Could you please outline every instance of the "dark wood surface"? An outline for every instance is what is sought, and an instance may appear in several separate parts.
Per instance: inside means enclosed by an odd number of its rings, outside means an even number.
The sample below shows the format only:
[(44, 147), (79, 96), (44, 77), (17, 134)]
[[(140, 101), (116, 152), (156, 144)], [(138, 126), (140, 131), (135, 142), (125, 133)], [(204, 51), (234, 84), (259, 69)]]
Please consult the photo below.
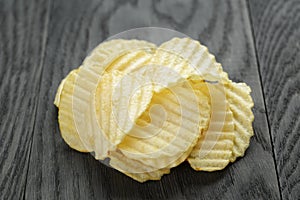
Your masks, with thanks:
[(257, 0), (249, 2), (257, 52), (257, 57), (259, 61), (259, 66), (265, 99), (266, 107), (271, 134), (274, 153), (276, 162), (276, 166), (281, 192), (283, 199), (300, 199), (300, 109), (300, 1), (295, 0), (289, 1), (271, 1), (267, 3)]
[[(300, 79), (300, 1), (285, 1), (235, 0), (219, 1), (193, 0), (189, 1), (169, 0), (154, 1), (142, 0), (122, 1), (74, 0), (70, 1), (50, 0), (37, 1), (7, 0), (0, 0), (0, 125), (0, 199), (191, 199), (300, 199), (299, 165), (300, 153), (299, 139), (300, 133), (299, 101)], [(142, 26), (158, 26), (177, 30), (199, 40), (208, 47), (229, 74), (231, 79), (245, 82), (251, 86), (255, 106), (253, 110), (255, 117), (254, 125), (255, 134), (244, 158), (239, 159), (224, 170), (212, 173), (195, 172), (185, 163), (173, 169), (170, 174), (163, 177), (161, 181), (154, 181), (141, 184), (110, 168), (93, 159), (92, 155), (77, 152), (69, 148), (62, 139), (59, 132), (57, 120), (57, 110), (52, 103), (59, 83), (70, 70), (78, 67), (89, 51), (103, 40), (112, 35), (128, 29)]]
[(0, 162), (0, 199), (22, 199), (25, 193), (29, 163), (29, 159), (31, 150), (38, 107), (40, 86), (42, 81), (43, 61), (45, 53), (47, 33), (47, 24), (49, 12), (49, 6), (47, 1), (32, 1), (30, 0), (25, 3), (24, 1), (0, 1), (0, 96)]

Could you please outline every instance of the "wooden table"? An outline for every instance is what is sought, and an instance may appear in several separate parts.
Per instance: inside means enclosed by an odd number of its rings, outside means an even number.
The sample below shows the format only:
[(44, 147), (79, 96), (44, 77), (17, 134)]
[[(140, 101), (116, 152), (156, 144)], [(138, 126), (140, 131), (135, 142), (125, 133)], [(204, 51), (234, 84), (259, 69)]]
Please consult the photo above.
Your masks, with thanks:
[[(300, 199), (300, 94), (300, 0), (283, 1), (239, 0), (214, 1), (200, 0), (166, 0), (156, 1), (128, 0), (124, 1), (76, 0), (63, 1), (57, 0), (0, 0), (0, 7), (0, 152), (0, 199), (167, 199)], [(99, 43), (109, 36), (128, 29), (143, 26), (155, 26), (175, 29), (199, 40), (209, 48), (234, 81), (243, 81), (250, 85), (253, 91), (255, 120), (253, 124), (255, 132), (245, 156), (221, 171), (212, 173), (195, 172), (185, 163), (177, 167), (159, 181), (141, 184), (108, 167), (93, 159), (91, 155), (77, 152), (69, 148), (62, 139), (59, 132), (57, 120), (57, 110), (53, 103), (56, 90), (60, 81), (70, 70), (79, 66), (88, 52)]]

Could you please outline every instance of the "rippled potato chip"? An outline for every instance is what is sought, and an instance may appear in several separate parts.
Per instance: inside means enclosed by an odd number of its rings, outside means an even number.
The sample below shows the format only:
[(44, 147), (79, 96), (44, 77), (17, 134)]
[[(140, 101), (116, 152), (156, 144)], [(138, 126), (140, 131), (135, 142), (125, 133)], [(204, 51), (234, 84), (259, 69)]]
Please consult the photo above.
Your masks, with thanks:
[[(58, 118), (60, 130), (62, 137), (67, 144), (72, 148), (78, 151), (85, 152), (91, 151), (92, 145), (90, 146), (89, 147), (83, 144), (76, 130), (76, 128), (74, 122), (72, 108), (72, 102), (73, 96), (72, 96), (74, 88), (74, 83), (77, 76), (78, 71), (77, 69), (72, 71), (68, 74), (68, 75), (61, 83), (55, 98), (55, 104), (58, 108)], [(90, 139), (91, 144), (93, 140), (92, 138), (91, 138)]]
[(198, 89), (197, 93), (191, 88), (186, 87), (187, 83), (183, 83), (158, 92), (160, 93), (155, 93), (148, 108), (141, 117), (137, 119), (137, 126), (131, 130), (118, 147), (126, 157), (138, 160), (149, 166), (155, 167), (158, 169), (169, 167), (173, 167), (184, 161), (196, 143), (200, 135), (200, 133), (207, 125), (209, 117), (209, 112), (208, 99)]
[(140, 40), (127, 40), (119, 39), (104, 42), (97, 46), (84, 61), (80, 68), (71, 72), (61, 83), (57, 92), (54, 103), (59, 109), (59, 122), (62, 136), (70, 147), (83, 152), (95, 152), (95, 159), (101, 159), (110, 158), (110, 165), (119, 171), (140, 182), (151, 180), (158, 180), (165, 174), (169, 173), (171, 168), (176, 166), (187, 159), (190, 164), (195, 170), (210, 171), (221, 170), (230, 162), (243, 155), (249, 144), (250, 138), (253, 134), (252, 123), (254, 117), (251, 110), (253, 103), (250, 94), (250, 89), (245, 83), (234, 83), (229, 80), (227, 74), (216, 61), (214, 56), (208, 52), (207, 48), (196, 41), (189, 38), (173, 38), (158, 47), (154, 44)]
[(108, 141), (116, 145), (120, 143), (128, 132), (131, 130), (134, 125), (135, 121), (144, 111), (147, 107), (150, 102), (153, 95), (153, 85), (148, 85), (145, 87), (139, 87), (141, 84), (140, 80), (136, 78), (130, 74), (125, 74), (119, 71), (115, 70), (110, 73), (103, 74), (100, 80), (95, 93), (95, 102), (96, 114), (97, 120), (101, 129), (101, 133), (108, 139)]
[[(132, 67), (137, 67), (137, 63), (139, 59), (144, 66), (148, 59), (146, 50), (156, 47), (152, 44), (144, 41), (132, 40), (110, 40), (112, 41), (105, 42), (101, 44), (92, 51), (91, 55), (86, 58), (78, 73), (78, 76), (75, 82), (73, 104), (74, 117), (76, 128), (81, 139), (85, 143), (87, 143), (87, 138), (93, 137), (95, 142), (93, 149), (94, 150), (96, 159), (105, 159), (109, 150), (115, 149), (115, 146), (122, 138), (110, 140), (114, 137), (108, 137), (104, 133), (108, 132), (105, 130), (101, 130), (97, 121), (95, 111), (95, 94), (98, 83), (104, 73), (113, 69), (122, 69), (123, 64), (118, 61), (125, 59), (126, 64), (130, 62)], [(112, 133), (120, 136), (120, 132), (116, 133)], [(85, 123), (85, 121), (89, 121), (91, 123)], [(136, 62), (131, 62), (135, 60)]]
[(156, 49), (156, 45), (152, 43), (146, 41), (140, 40), (134, 40), (114, 39), (116, 40), (111, 40), (103, 42), (94, 49), (92, 51), (89, 56), (86, 57), (83, 63), (83, 66), (86, 67), (94, 66), (99, 67), (104, 70), (107, 66), (107, 64), (111, 63), (117, 57), (121, 57), (122, 55), (134, 52), (151, 52), (155, 50)]
[(169, 168), (159, 169), (153, 168), (155, 167), (148, 166), (141, 162), (140, 161), (128, 158), (118, 150), (114, 151), (109, 154), (110, 159), (110, 163), (109, 164), (114, 168), (132, 178), (140, 182), (144, 182), (150, 180), (160, 180), (161, 178), (164, 174), (168, 174), (170, 173), (170, 169)]
[(227, 81), (228, 77), (227, 73), (223, 71), (221, 64), (216, 62), (215, 56), (210, 53), (209, 52), (206, 46), (201, 45), (199, 42), (190, 38), (174, 38), (162, 44), (161, 44), (157, 50), (158, 54), (167, 54), (176, 55), (181, 57), (189, 64), (184, 66), (192, 68), (184, 68), (180, 69), (182, 74), (186, 77), (192, 74), (197, 74), (202, 76), (204, 80), (213, 81)]
[[(61, 83), (57, 91), (54, 103), (59, 109), (60, 114), (59, 120), (61, 132), (64, 139), (69, 146), (79, 151), (85, 152), (94, 150), (94, 142), (91, 141), (94, 140), (93, 135), (89, 135), (89, 139), (86, 139), (84, 143), (81, 140), (76, 129), (74, 122), (71, 122), (70, 118), (73, 113), (72, 104), (72, 97), (74, 90), (74, 85), (80, 69), (72, 71)], [(111, 62), (118, 57), (131, 51), (135, 51), (139, 49), (150, 51), (156, 47), (154, 44), (145, 41), (137, 40), (128, 40), (118, 39), (104, 42), (97, 46), (85, 60), (84, 62), (85, 68), (90, 68), (95, 72), (101, 74), (105, 71), (106, 66), (103, 64)], [(138, 52), (137, 54), (140, 56), (144, 56), (146, 61), (148, 59), (145, 53)], [(79, 73), (84, 76), (90, 72), (90, 71), (81, 72)], [(92, 78), (98, 78), (100, 77), (92, 76)], [(59, 104), (61, 104), (61, 108), (59, 108)]]
[(234, 127), (235, 137), (232, 156), (230, 160), (232, 163), (237, 159), (235, 158), (243, 156), (250, 143), (250, 138), (254, 135), (253, 130), (252, 123), (254, 119), (254, 116), (251, 110), (254, 104), (252, 99), (250, 95), (251, 90), (249, 86), (244, 83), (236, 83), (232, 82), (225, 84), (226, 92), (226, 98), (228, 102), (230, 110), (233, 114)]
[[(205, 131), (189, 156), (188, 161), (193, 169), (201, 171), (212, 171), (221, 170), (225, 168), (228, 164), (232, 156), (233, 142), (235, 138), (234, 129), (233, 116), (231, 111), (227, 108), (225, 112), (219, 111), (211, 111), (216, 113), (218, 115), (225, 115), (225, 120), (215, 120), (211, 119), (209, 129)], [(217, 130), (214, 130), (214, 126), (218, 123), (224, 124), (221, 131)]]
[(212, 83), (205, 83), (207, 87), (203, 88), (203, 83), (198, 81), (194, 82), (194, 88), (202, 87), (203, 93), (208, 97), (210, 106), (211, 107), (209, 125), (200, 138), (190, 155), (188, 161), (193, 169), (197, 170), (206, 171), (211, 171), (220, 170), (226, 167), (230, 160), (232, 153), (234, 134), (233, 117), (231, 112), (228, 107), (226, 99), (226, 94), (224, 85), (220, 83), (210, 84)]

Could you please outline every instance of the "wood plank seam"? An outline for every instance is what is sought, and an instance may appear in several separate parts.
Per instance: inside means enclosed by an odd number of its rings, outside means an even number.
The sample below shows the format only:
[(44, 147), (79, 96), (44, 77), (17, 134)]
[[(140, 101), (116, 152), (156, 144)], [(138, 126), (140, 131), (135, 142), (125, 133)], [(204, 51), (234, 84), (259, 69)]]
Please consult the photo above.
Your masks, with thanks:
[(246, 0), (247, 5), (247, 9), (249, 17), (249, 19), (251, 27), (251, 32), (253, 40), (255, 52), (255, 54), (257, 65), (259, 77), (259, 80), (261, 84), (261, 87), (263, 98), (264, 107), (266, 112), (265, 113), (267, 121), (268, 129), (269, 134), (272, 148), (273, 160), (274, 160), (277, 182), (279, 190), (280, 198), (282, 200), (283, 198), (281, 190), (281, 185), (279, 179), (278, 171), (277, 166), (278, 166), (277, 163), (275, 156), (275, 151), (273, 141), (274, 141), (272, 136), (271, 131), (270, 123), (268, 113), (268, 109), (266, 105), (265, 95), (264, 90), (261, 73), (260, 66), (256, 44), (254, 31), (253, 28), (253, 24), (251, 14), (251, 10), (249, 4), (249, 0)]

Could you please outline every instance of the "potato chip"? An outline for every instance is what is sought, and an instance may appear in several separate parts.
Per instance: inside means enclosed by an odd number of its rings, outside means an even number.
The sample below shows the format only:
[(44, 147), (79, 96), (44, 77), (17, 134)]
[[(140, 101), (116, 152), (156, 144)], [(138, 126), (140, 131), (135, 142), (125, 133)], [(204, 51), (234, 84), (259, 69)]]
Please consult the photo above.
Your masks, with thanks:
[[(225, 121), (221, 120), (222, 121), (211, 119), (210, 121), (210, 125), (208, 130), (204, 131), (204, 134), (200, 138), (196, 146), (195, 146), (188, 159), (188, 161), (193, 169), (197, 170), (206, 171), (212, 171), (221, 170), (225, 168), (228, 164), (232, 155), (233, 142), (235, 138), (234, 130), (233, 117), (232, 112), (227, 108), (225, 115)], [(223, 128), (222, 131), (214, 131), (214, 125), (219, 123), (223, 124)], [(211, 112), (217, 112), (216, 115), (224, 115), (224, 112), (213, 111)]]
[[(110, 165), (119, 171), (136, 180), (140, 182), (143, 182), (149, 180), (160, 180), (161, 176), (170, 172), (170, 168), (174, 166), (176, 166), (181, 163), (187, 158), (190, 153), (190, 149), (189, 151), (182, 152), (184, 153), (176, 160), (175, 160), (171, 163), (167, 167), (162, 169), (158, 169), (158, 167), (153, 167), (146, 165), (142, 162), (138, 161), (134, 159), (131, 159), (126, 156), (121, 152), (118, 149), (117, 151), (111, 152), (109, 156), (111, 160), (110, 161)], [(198, 95), (200, 104), (207, 105), (207, 99), (203, 99), (201, 95), (199, 93)], [(209, 118), (209, 114), (207, 113), (206, 119), (202, 119), (205, 120), (200, 123), (204, 125), (207, 124), (207, 119)]]
[[(102, 132), (108, 140), (115, 145), (120, 143), (125, 135), (129, 132), (134, 125), (134, 122), (141, 114), (147, 107), (152, 97), (153, 93), (153, 85), (148, 85), (145, 87), (140, 87), (140, 81), (130, 74), (125, 75), (119, 71), (115, 70), (110, 73), (103, 74), (99, 83), (95, 94), (95, 98), (96, 116), (100, 126)], [(138, 94), (134, 95), (135, 90), (139, 90)]]
[[(138, 70), (150, 64), (152, 57), (152, 55), (142, 50), (143, 51), (137, 50), (139, 51), (134, 51), (127, 53), (125, 53), (121, 55), (115, 59), (108, 65), (106, 66), (106, 70), (107, 72), (111, 72), (112, 70), (116, 70), (121, 71), (124, 73), (128, 73), (132, 71), (133, 70)], [(135, 77), (138, 78), (140, 77)]]
[(252, 123), (254, 119), (254, 116), (251, 109), (254, 104), (252, 99), (250, 95), (251, 90), (249, 86), (244, 83), (236, 83), (232, 82), (225, 85), (226, 91), (226, 97), (229, 104), (229, 107), (233, 114), (234, 127), (235, 137), (232, 156), (230, 160), (232, 163), (237, 159), (235, 158), (243, 156), (250, 143), (250, 138), (254, 135), (253, 130)]
[[(232, 152), (233, 143), (234, 137), (234, 130), (233, 123), (232, 114), (227, 105), (225, 96), (224, 85), (219, 83), (218, 84), (204, 83), (194, 81), (193, 87), (196, 89), (202, 87), (202, 91), (209, 99), (209, 103), (211, 107), (210, 115), (211, 114), (209, 125), (200, 138), (190, 155), (188, 161), (192, 167), (196, 170), (209, 171), (219, 170), (224, 168), (229, 162)], [(207, 85), (203, 88), (203, 84)]]
[[(253, 107), (253, 102), (250, 95), (251, 89), (244, 83), (239, 83), (229, 82), (224, 84), (224, 89), (218, 88), (219, 92), (220, 91), (225, 89), (226, 99), (229, 109), (232, 113), (234, 129), (234, 138), (230, 133), (230, 138), (228, 138), (227, 142), (229, 145), (229, 141), (233, 139), (232, 155), (229, 158), (230, 153), (227, 148), (226, 158), (224, 153), (219, 155), (225, 157), (222, 157), (227, 159), (219, 163), (221, 167), (221, 163), (225, 167), (228, 163), (227, 158), (230, 162), (234, 162), (237, 157), (243, 156), (245, 151), (249, 145), (250, 139), (253, 134), (252, 122), (254, 118), (251, 108)], [(195, 169), (197, 167), (196, 164), (200, 165), (201, 162), (197, 163), (193, 163)], [(204, 169), (198, 166), (199, 170), (209, 171), (206, 169)], [(223, 151), (225, 151), (226, 147), (230, 146), (225, 144)], [(228, 137), (228, 126), (224, 126), (227, 127), (226, 131)], [(216, 170), (223, 169), (220, 167), (214, 169)], [(203, 142), (207, 145), (210, 144), (205, 141)], [(213, 163), (212, 161), (209, 161), (209, 165)], [(213, 172), (213, 168), (208, 170)], [(193, 157), (193, 155), (190, 156)]]
[[(144, 68), (145, 63), (139, 62), (141, 66), (135, 64), (136, 66), (133, 72), (126, 74), (120, 82), (120, 86), (124, 86), (125, 86), (124, 91), (130, 87), (135, 88), (142, 86), (136, 90), (130, 90), (135, 92), (135, 94), (127, 94), (132, 97), (126, 111), (136, 108), (141, 111), (140, 106), (146, 106), (144, 99), (145, 97), (145, 92), (150, 91), (144, 88), (149, 88), (153, 90), (152, 82), (160, 82), (160, 87), (155, 87), (156, 91), (160, 91), (160, 89), (178, 81), (181, 77), (176, 74), (171, 73), (174, 71), (169, 72), (165, 68), (147, 67), (147, 64)], [(119, 150), (111, 151), (109, 155), (110, 161), (110, 165), (121, 172), (127, 175), (140, 182), (143, 182), (149, 180), (159, 180), (162, 175), (170, 172), (169, 168), (160, 169), (154, 168), (134, 159), (128, 158), (123, 155)], [(101, 101), (97, 101), (97, 99), (104, 94), (109, 95), (109, 90), (106, 92), (105, 88), (100, 88), (100, 83), (97, 88), (96, 97), (96, 108), (97, 106), (96, 112), (102, 111), (103, 113), (102, 117), (105, 118), (108, 114), (104, 110), (105, 105), (102, 104)], [(123, 69), (125, 71), (130, 71), (130, 62), (128, 63), (119, 60), (112, 63), (111, 69)], [(120, 87), (120, 90), (116, 90), (116, 94), (122, 94), (122, 88)], [(162, 74), (169, 75), (160, 81)], [(125, 114), (120, 114), (118, 115), (125, 119), (127, 118)], [(134, 112), (137, 116), (141, 114), (141, 112)], [(116, 99), (121, 99), (123, 98), (117, 95)], [(96, 115), (99, 116), (98, 120), (100, 120), (101, 113)], [(131, 118), (135, 120), (136, 117), (128, 117)], [(115, 73), (115, 70), (112, 70), (111, 73)], [(115, 131), (110, 129), (110, 133)], [(122, 67), (123, 64), (126, 67)], [(112, 96), (111, 99), (115, 99)], [(115, 67), (115, 65), (119, 67)], [(103, 108), (101, 109), (101, 105)]]
[(71, 73), (76, 73), (74, 74), (78, 73), (76, 71), (78, 70), (74, 70), (70, 72), (67, 76), (67, 77), (64, 78), (59, 85), (59, 86), (56, 93), (55, 97), (54, 104), (57, 108), (59, 107), (59, 103), (60, 103), (61, 96), (63, 89), (65, 83), (67, 78), (68, 78)]
[[(92, 65), (87, 65), (87, 63), (93, 64), (91, 68), (92, 70), (95, 69), (95, 66), (102, 66), (103, 69), (103, 62), (109, 63), (112, 59), (111, 57), (115, 58), (116, 55), (121, 54), (125, 52), (132, 51), (138, 49), (150, 50), (156, 47), (154, 44), (145, 41), (135, 40), (124, 40), (120, 39), (118, 40), (113, 40), (102, 43), (91, 52), (91, 55), (86, 58), (84, 63), (87, 68)], [(86, 148), (82, 148), (84, 146), (80, 140), (76, 141), (77, 145), (70, 145), (75, 142), (70, 142), (72, 141), (67, 142), (71, 147), (79, 151), (87, 151), (91, 151), (91, 141), (85, 141)], [(61, 95), (63, 92), (66, 79), (64, 79), (61, 83), (58, 89), (55, 99), (54, 103), (58, 108), (58, 105), (61, 100)], [(70, 140), (74, 135), (78, 136), (77, 130), (75, 132), (76, 126), (72, 132), (70, 129), (68, 134), (64, 134), (65, 139), (69, 138), (68, 135), (70, 135)], [(71, 108), (73, 105), (69, 104), (66, 111), (72, 114)], [(97, 69), (95, 72), (102, 73), (102, 70)], [(67, 98), (70, 102), (72, 97)], [(69, 86), (73, 91), (73, 86)], [(72, 84), (74, 81), (72, 79)], [(91, 138), (91, 136), (88, 137)], [(71, 95), (73, 94), (68, 94)]]
[(157, 170), (157, 169), (146, 165), (139, 161), (131, 159), (128, 158), (124, 155), (118, 150), (116, 151), (110, 152), (109, 156), (110, 158), (110, 165), (114, 168), (132, 178), (140, 182), (144, 182), (148, 180), (160, 180), (163, 175), (165, 174), (169, 174), (170, 173), (170, 169), (166, 168)]
[[(155, 48), (154, 44), (148, 42), (135, 40), (110, 40), (112, 41), (105, 42), (101, 44), (92, 51), (91, 55), (86, 58), (78, 74), (78, 77), (75, 84), (74, 97), (76, 105), (72, 107), (76, 110), (74, 120), (78, 133), (82, 138), (82, 140), (86, 141), (85, 137), (94, 137), (94, 140), (103, 143), (100, 145), (94, 144), (95, 154), (96, 158), (100, 159), (104, 159), (108, 149), (114, 149), (114, 144), (119, 141), (111, 141), (109, 142), (99, 134), (101, 132), (96, 122), (97, 121), (94, 114), (94, 95), (97, 85), (98, 80), (101, 79), (101, 75), (109, 68), (117, 68), (117, 66), (113, 63), (121, 58), (126, 57), (126, 61), (128, 64), (128, 56), (132, 60), (138, 56), (142, 62), (147, 62), (147, 57), (145, 51)], [(84, 121), (91, 121), (90, 126)], [(139, 49), (143, 49), (140, 52)], [(96, 148), (101, 148), (97, 150)], [(108, 143), (112, 142), (112, 144)]]
[[(73, 108), (75, 124), (78, 131), (79, 136), (84, 139), (87, 135), (94, 138), (95, 142), (94, 148), (95, 152), (95, 157), (98, 159), (104, 159), (107, 155), (107, 151), (115, 149), (116, 145), (120, 142), (126, 133), (130, 130), (134, 123), (134, 117), (143, 111), (137, 111), (137, 109), (146, 109), (138, 104), (146, 105), (151, 99), (153, 93), (151, 87), (147, 90), (150, 92), (143, 92), (143, 101), (139, 101), (135, 100), (135, 106), (131, 106), (132, 110), (128, 110), (127, 105), (129, 105), (129, 99), (134, 88), (129, 85), (123, 86), (120, 90), (122, 92), (114, 92), (115, 89), (118, 89), (118, 83), (124, 75), (120, 72), (116, 73), (103, 74), (103, 76), (99, 76), (95, 71), (90, 68), (81, 68), (75, 86), (73, 96)], [(96, 105), (95, 94), (98, 85), (100, 85), (99, 93), (101, 92), (100, 98), (101, 104), (100, 110)], [(97, 119), (96, 109), (103, 111), (100, 123)], [(121, 94), (120, 98), (113, 98), (112, 94)], [(127, 79), (127, 82), (131, 84), (134, 79)], [(111, 118), (115, 113), (117, 118)], [(129, 114), (127, 115), (127, 110)]]
[(61, 83), (55, 98), (55, 104), (58, 108), (59, 109), (58, 114), (58, 118), (60, 129), (61, 134), (65, 142), (72, 148), (78, 150), (76, 151), (86, 152), (90, 150), (89, 148), (85, 147), (80, 138), (76, 130), (73, 118), (72, 105), (72, 95), (74, 87), (74, 82), (76, 78), (78, 71), (79, 70), (72, 70), (68, 75)]
[(228, 81), (228, 75), (222, 69), (221, 64), (216, 62), (215, 58), (216, 57), (209, 53), (208, 49), (197, 41), (189, 38), (174, 38), (162, 44), (161, 44), (157, 50), (158, 54), (166, 54), (166, 52), (170, 52), (167, 54), (174, 54), (183, 58), (189, 65), (185, 65), (185, 67), (191, 67), (190, 69), (186, 68), (181, 69), (182, 73), (185, 77), (191, 74), (197, 74), (202, 76), (205, 80), (212, 81)]
[[(181, 77), (176, 74), (171, 73), (174, 71), (170, 71), (168, 78), (164, 78), (163, 80), (158, 80), (162, 74), (169, 74), (163, 69), (167, 68), (155, 68), (151, 67), (149, 68), (145, 67), (138, 71), (133, 72), (125, 75), (120, 81), (120, 85), (115, 85), (114, 88), (109, 87), (107, 83), (98, 89), (96, 93), (96, 111), (97, 116), (101, 116), (97, 119), (100, 121), (103, 121), (103, 124), (109, 124), (106, 116), (109, 116), (109, 112), (113, 113), (115, 117), (114, 120), (116, 125), (117, 125), (121, 128), (123, 132), (122, 136), (127, 133), (131, 130), (132, 126), (136, 120), (144, 111), (148, 106), (153, 95), (153, 91), (159, 92), (162, 88), (166, 87), (170, 84), (178, 82)], [(123, 140), (121, 136), (118, 140), (110, 137), (118, 131), (110, 127), (106, 135), (112, 141), (117, 144)], [(107, 98), (107, 102), (113, 103), (111, 107), (101, 101), (97, 100), (104, 96)], [(128, 120), (132, 123), (126, 124)], [(154, 83), (159, 83), (159, 85), (152, 84)], [(101, 111), (99, 115), (97, 111)], [(115, 71), (110, 72), (113, 74)], [(130, 126), (123, 126), (128, 125)]]
[(196, 74), (196, 72), (193, 67), (189, 65), (188, 61), (186, 60), (182, 57), (177, 54), (173, 53), (175, 52), (168, 51), (162, 48), (158, 48), (153, 55), (151, 62), (153, 64), (165, 67), (167, 67), (173, 70), (177, 73), (181, 75), (183, 78), (187, 78), (191, 76), (191, 74)]
[[(180, 69), (182, 65), (186, 65), (187, 64), (184, 60), (177, 56), (178, 55), (172, 56), (171, 54), (166, 57), (161, 59), (158, 55), (153, 57), (150, 62), (149, 65), (151, 64), (155, 66), (157, 66), (163, 69), (165, 69), (165, 72), (159, 73), (153, 77), (156, 77), (156, 81), (154, 82), (162, 82), (158, 80), (163, 80), (167, 78), (165, 77), (170, 77), (166, 74), (171, 74), (169, 71), (173, 71), (173, 70), (174, 69), (170, 70), (169, 66), (173, 67), (175, 62), (179, 69)], [(175, 166), (185, 160), (189, 153), (192, 148), (190, 148), (190, 150), (183, 153), (182, 154), (181, 159), (180, 157), (176, 158), (172, 158), (173, 165)], [(174, 72), (171, 72), (176, 74), (176, 69)], [(170, 61), (173, 61), (173, 63), (170, 63)], [(122, 70), (124, 67), (121, 67)], [(124, 62), (120, 62), (118, 63), (122, 63)], [(110, 69), (114, 69), (116, 68), (112, 68)], [(172, 81), (168, 81), (169, 83)], [(170, 167), (171, 165), (167, 166)], [(119, 68), (117, 69), (120, 69), (120, 66)], [(176, 81), (173, 82), (176, 83)], [(135, 76), (138, 77), (140, 76)]]
[(85, 60), (80, 68), (71, 72), (60, 84), (54, 102), (59, 109), (59, 121), (62, 136), (69, 146), (79, 151), (88, 152), (94, 151), (96, 159), (110, 158), (110, 165), (121, 172), (140, 182), (151, 180), (158, 180), (165, 174), (169, 173), (171, 168), (176, 166), (186, 159), (195, 170), (210, 171), (221, 170), (239, 156), (243, 156), (253, 133), (252, 127), (253, 115), (251, 111), (253, 104), (250, 94), (250, 89), (245, 83), (234, 83), (229, 80), (227, 75), (206, 48), (197, 41), (187, 38), (174, 38), (156, 48), (155, 44), (139, 40), (125, 40), (119, 39), (104, 42), (95, 48)]
[[(181, 161), (185, 160), (191, 150), (196, 143), (202, 130), (206, 127), (209, 116), (209, 110), (208, 101), (199, 89), (197, 97), (195, 97), (194, 90), (185, 86), (189, 83), (183, 83), (169, 88), (167, 88), (158, 93), (155, 93), (148, 108), (137, 121), (137, 126), (133, 128), (124, 139), (118, 146), (118, 147), (126, 157), (138, 160), (145, 164), (159, 169), (178, 165)], [(166, 116), (165, 120), (162, 120), (164, 113), (162, 109), (164, 107)], [(201, 97), (201, 105), (199, 105), (198, 97)], [(153, 105), (161, 105), (155, 107)], [(199, 112), (199, 106), (201, 110)], [(187, 156), (183, 158), (182, 156)], [(180, 162), (175, 162), (179, 160)]]
[[(122, 172), (136, 180), (142, 182), (149, 180), (159, 180), (162, 175), (170, 172), (170, 169), (163, 169), (157, 170), (143, 164), (138, 161), (126, 158), (122, 154), (117, 151), (110, 153), (109, 157), (111, 158), (111, 165), (116, 169)], [(71, 109), (72, 105), (71, 96), (74, 85), (74, 80), (77, 75), (78, 70), (73, 70), (68, 76), (62, 83), (63, 83), (61, 91), (62, 91), (60, 101), (56, 101), (57, 106), (64, 104), (66, 95), (64, 94), (68, 91), (68, 97), (70, 97), (69, 101), (68, 108), (64, 110), (67, 114), (68, 120), (60, 120), (60, 126), (66, 127), (70, 129), (67, 136), (66, 141), (67, 143), (72, 142), (76, 142), (71, 147), (77, 149), (75, 150), (80, 150), (80, 147), (74, 145), (81, 141), (76, 131), (72, 113), (69, 113), (73, 110)], [(105, 74), (102, 77), (102, 81), (104, 81), (107, 87), (107, 78), (110, 82), (112, 80), (111, 76), (120, 77), (121, 73), (114, 70), (111, 75)], [(70, 141), (70, 134), (75, 134), (74, 138)], [(129, 173), (125, 171), (134, 171), (137, 173)], [(143, 170), (143, 173), (139, 172), (139, 168)], [(66, 132), (61, 128), (62, 134)], [(133, 170), (132, 166), (133, 167), (138, 167)], [(103, 93), (108, 94), (104, 90)], [(70, 91), (69, 87), (73, 88)], [(81, 146), (84, 148), (84, 145)], [(100, 93), (95, 93), (98, 94)], [(105, 96), (107, 95), (102, 95)]]
[(141, 52), (143, 51), (148, 52), (152, 52), (156, 47), (156, 45), (152, 43), (146, 41), (140, 40), (134, 40), (114, 39), (116, 40), (112, 40), (106, 41), (97, 46), (90, 54), (90, 55), (86, 57), (83, 63), (84, 68), (85, 67), (94, 66), (102, 67), (100, 68), (105, 68), (106, 66), (102, 64), (104, 63), (103, 62), (107, 63), (111, 62), (114, 58), (132, 52)]

